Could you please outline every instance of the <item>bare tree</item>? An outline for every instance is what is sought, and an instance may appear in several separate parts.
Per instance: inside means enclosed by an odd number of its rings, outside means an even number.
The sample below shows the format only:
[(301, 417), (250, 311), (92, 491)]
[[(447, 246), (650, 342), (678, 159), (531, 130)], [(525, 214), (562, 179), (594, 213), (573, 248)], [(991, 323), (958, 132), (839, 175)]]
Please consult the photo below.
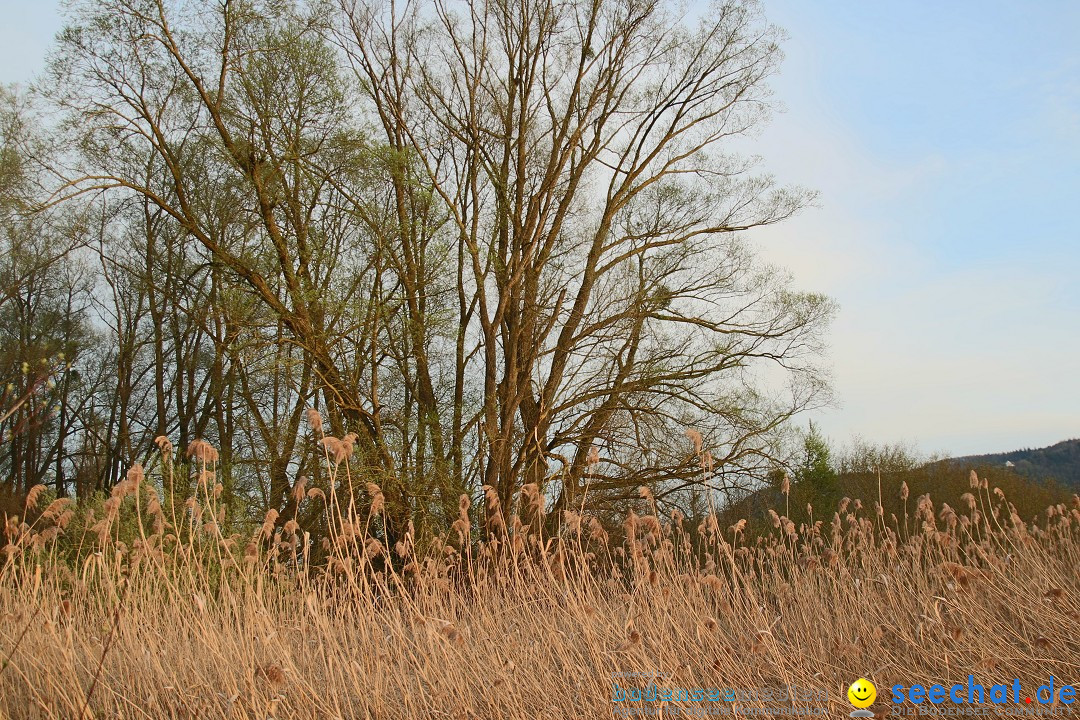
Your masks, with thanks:
[[(327, 409), (335, 433), (359, 433), (358, 475), (383, 484), (392, 533), (414, 521), (440, 524), (456, 514), (456, 495), (491, 485), (507, 508), (525, 483), (537, 483), (558, 507), (579, 502), (587, 485), (594, 499), (617, 503), (648, 483), (662, 500), (694, 496), (704, 485), (763, 474), (789, 417), (828, 398), (818, 359), (821, 333), (833, 307), (821, 296), (794, 292), (785, 273), (756, 263), (741, 234), (788, 218), (811, 199), (802, 189), (779, 187), (734, 150), (769, 114), (768, 78), (779, 62), (778, 37), (751, 2), (728, 0), (692, 20), (657, 0), (440, 0), (432, 4), (339, 1), (301, 5), (233, 0), (198, 7), (164, 0), (105, 0), (77, 5), (56, 53), (49, 96), (69, 113), (80, 153), (57, 200), (103, 192), (140, 210), (122, 221), (130, 231), (124, 271), (142, 276), (113, 314), (118, 320), (144, 308), (153, 320), (139, 357), (153, 356), (157, 432), (203, 433), (211, 422), (223, 443), (242, 435), (256, 451), (231, 459), (234, 466), (270, 459), (264, 503), (283, 508), (292, 473), (305, 469), (310, 446), (295, 443), (305, 405)], [(690, 426), (702, 440), (689, 445), (682, 434)], [(203, 363), (191, 342), (210, 344)]]
[[(454, 454), (463, 456), (470, 429), (480, 430), (479, 477), (508, 504), (520, 483), (558, 479), (557, 506), (579, 492), (594, 443), (604, 448), (597, 487), (632, 492), (636, 484), (668, 480), (700, 484), (703, 474), (674, 441), (688, 425), (701, 429), (721, 466), (755, 469), (768, 453), (768, 434), (792, 415), (822, 400), (825, 384), (814, 362), (820, 331), (832, 308), (821, 296), (794, 293), (778, 270), (756, 267), (735, 233), (784, 220), (809, 200), (806, 191), (778, 188), (725, 146), (759, 126), (769, 110), (766, 80), (778, 63), (777, 31), (765, 24), (752, 3), (726, 2), (713, 6), (694, 27), (664, 3), (645, 1), (437, 2), (430, 12), (424, 5), (345, 2), (339, 38), (389, 144), (416, 157), (451, 218), (448, 241), (457, 245), (460, 331), (454, 404), (473, 396), (480, 406), (451, 420)], [(787, 394), (767, 395), (759, 373), (769, 364), (787, 380)]]
[[(340, 181), (353, 176), (359, 139), (351, 129), (332, 51), (314, 30), (317, 18), (234, 1), (184, 14), (179, 6), (164, 3), (116, 1), (83, 6), (74, 10), (72, 26), (63, 34), (53, 69), (58, 80), (51, 98), (88, 124), (79, 128), (82, 173), (67, 186), (77, 194), (105, 191), (146, 200), (151, 221), (175, 225), (163, 236), (195, 240), (210, 266), (228, 271), (231, 288), (243, 287), (240, 305), (253, 300), (262, 310), (254, 327), (281, 325), (278, 338), (296, 345), (335, 417), (363, 430), (363, 462), (388, 471), (394, 466), (376, 414), (351, 369), (366, 364), (367, 341), (357, 346), (354, 302), (372, 279), (363, 273), (367, 250), (346, 227), (351, 217), (333, 184), (311, 171), (313, 155), (333, 166)], [(214, 367), (207, 395), (218, 396), (240, 382), (241, 359), (224, 376), (222, 366)], [(211, 272), (211, 313), (221, 312), (226, 289)], [(177, 413), (198, 399), (179, 394), (191, 381), (175, 383)], [(214, 326), (211, 334), (224, 343), (237, 333)], [(150, 311), (163, 320), (158, 293), (150, 294)], [(183, 347), (174, 331), (172, 349), (179, 354)], [(178, 263), (190, 262), (191, 254), (178, 253)], [(223, 318), (212, 314), (205, 319), (212, 326)], [(192, 366), (177, 356), (177, 370)], [(276, 480), (275, 496), (288, 487)], [(164, 359), (157, 341), (158, 365)]]
[(96, 344), (89, 326), (89, 294), (92, 278), (86, 267), (78, 261), (74, 251), (83, 241), (83, 221), (75, 207), (65, 213), (35, 211), (36, 202), (46, 193), (47, 168), (52, 149), (41, 129), (39, 111), (25, 96), (0, 87), (0, 478), (0, 490), (16, 497), (36, 484), (50, 482), (62, 494), (65, 490), (64, 473), (69, 470), (68, 444), (78, 425), (77, 410), (88, 389), (75, 368), (83, 355)]

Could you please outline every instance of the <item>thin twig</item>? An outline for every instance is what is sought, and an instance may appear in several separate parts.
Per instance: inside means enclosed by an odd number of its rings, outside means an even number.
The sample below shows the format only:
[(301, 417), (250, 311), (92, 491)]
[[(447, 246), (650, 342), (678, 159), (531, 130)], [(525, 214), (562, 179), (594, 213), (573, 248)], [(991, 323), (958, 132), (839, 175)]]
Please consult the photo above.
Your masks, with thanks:
[(130, 578), (125, 583), (124, 591), (115, 610), (113, 624), (103, 646), (103, 651), (90, 686), (88, 690), (84, 705), (79, 715), (80, 720), (85, 717), (102, 670), (105, 658), (114, 638), (119, 624), (121, 611), (130, 589)]
[(34, 621), (41, 612), (41, 606), (39, 604), (20, 634), (11, 650), (0, 665), (0, 674), (2, 674), (8, 665)]

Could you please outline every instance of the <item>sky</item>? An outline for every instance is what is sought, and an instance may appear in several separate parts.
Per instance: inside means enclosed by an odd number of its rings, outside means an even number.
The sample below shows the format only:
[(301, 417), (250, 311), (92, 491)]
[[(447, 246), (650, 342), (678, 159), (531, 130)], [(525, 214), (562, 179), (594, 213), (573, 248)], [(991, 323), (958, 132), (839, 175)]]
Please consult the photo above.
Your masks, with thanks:
[[(1043, 446), (1080, 435), (1080, 42), (1080, 4), (1069, 0), (1021, 3), (986, 0), (918, 1), (763, 0), (766, 17), (787, 31), (782, 70), (772, 83), (782, 108), (752, 147), (779, 182), (806, 186), (821, 193), (817, 205), (785, 223), (755, 233), (748, 238), (766, 260), (790, 269), (799, 288), (828, 294), (841, 306), (828, 338), (837, 405), (813, 415), (822, 432), (839, 445), (857, 435), (874, 443), (904, 442), (926, 453), (961, 455)], [(62, 23), (58, 2), (0, 0), (0, 83), (28, 83), (42, 69), (46, 52)]]
[(818, 416), (823, 433), (840, 442), (856, 434), (875, 442), (907, 441), (924, 451), (957, 455), (1042, 446), (1080, 435), (1080, 49), (1080, 4), (1073, 2), (887, 2), (767, 0), (762, 4), (770, 21), (786, 29), (785, 61), (773, 88), (785, 107), (758, 140), (765, 165), (781, 181), (806, 185), (821, 192), (818, 207), (754, 237), (765, 257), (792, 270), (800, 287), (831, 295), (841, 307), (831, 333), (831, 358), (839, 407)]

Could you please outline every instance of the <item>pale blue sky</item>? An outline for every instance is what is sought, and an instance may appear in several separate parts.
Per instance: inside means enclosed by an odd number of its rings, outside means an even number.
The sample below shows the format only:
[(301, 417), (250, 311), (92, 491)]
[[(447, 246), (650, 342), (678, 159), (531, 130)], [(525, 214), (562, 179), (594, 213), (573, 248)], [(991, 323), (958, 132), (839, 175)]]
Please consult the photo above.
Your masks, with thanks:
[(770, 20), (788, 30), (787, 59), (774, 88), (786, 107), (759, 140), (767, 166), (782, 179), (815, 187), (821, 192), (821, 207), (757, 238), (764, 254), (791, 268), (802, 286), (831, 294), (842, 306), (832, 336), (832, 360), (842, 407), (819, 417), (824, 431), (838, 441), (858, 432), (870, 440), (908, 439), (924, 450), (964, 454), (1047, 444), (1080, 434), (1080, 46), (1080, 2), (860, 2), (776, 0), (763, 3)]
[[(825, 434), (840, 442), (857, 433), (874, 442), (908, 440), (924, 451), (966, 454), (1044, 445), (1080, 434), (1080, 42), (1080, 4), (1069, 0), (1037, 2), (764, 0), (766, 15), (789, 32), (785, 65), (773, 86), (785, 107), (753, 147), (781, 180), (817, 188), (821, 206), (751, 239), (768, 259), (791, 268), (800, 287), (828, 293), (842, 306), (831, 336), (831, 361), (841, 406), (817, 415)], [(0, 83), (27, 82), (43, 67), (44, 54), (61, 23), (56, 3), (0, 1)]]

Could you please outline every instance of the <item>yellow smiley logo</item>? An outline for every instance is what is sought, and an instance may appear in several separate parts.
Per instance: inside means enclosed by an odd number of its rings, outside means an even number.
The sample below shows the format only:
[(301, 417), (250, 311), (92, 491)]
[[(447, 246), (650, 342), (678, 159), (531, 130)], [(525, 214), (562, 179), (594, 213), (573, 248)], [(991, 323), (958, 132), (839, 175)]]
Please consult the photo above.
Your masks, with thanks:
[(851, 704), (857, 708), (864, 709), (873, 704), (876, 698), (876, 688), (871, 682), (864, 678), (859, 678), (848, 688), (848, 698)]

